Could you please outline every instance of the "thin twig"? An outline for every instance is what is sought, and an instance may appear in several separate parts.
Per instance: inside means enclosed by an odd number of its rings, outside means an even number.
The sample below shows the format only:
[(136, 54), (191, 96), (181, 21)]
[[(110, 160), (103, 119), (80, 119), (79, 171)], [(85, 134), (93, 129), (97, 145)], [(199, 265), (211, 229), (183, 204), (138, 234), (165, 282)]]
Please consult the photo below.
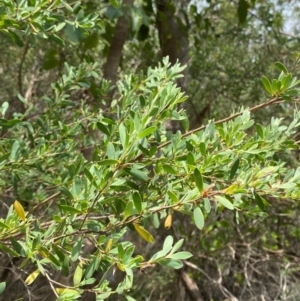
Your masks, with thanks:
[(56, 291), (52, 283), (52, 281), (48, 274), (46, 272), (45, 275), (48, 280), (50, 286), (53, 292), (58, 299), (59, 296)]
[(18, 75), (18, 80), (19, 92), (22, 96), (23, 92), (23, 85), (22, 81), (23, 79), (22, 72), (24, 63), (27, 53), (29, 49), (29, 41), (27, 41), (26, 45), (25, 45), (23, 53), (21, 58), (21, 62), (19, 66)]

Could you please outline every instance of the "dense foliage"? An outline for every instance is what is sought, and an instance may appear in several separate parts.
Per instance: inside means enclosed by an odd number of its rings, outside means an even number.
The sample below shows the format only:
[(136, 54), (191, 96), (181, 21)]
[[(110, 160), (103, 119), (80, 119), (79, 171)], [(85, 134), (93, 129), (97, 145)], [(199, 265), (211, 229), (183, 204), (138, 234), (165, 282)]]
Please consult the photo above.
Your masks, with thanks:
[[(149, 49), (149, 45), (161, 45), (162, 53), (166, 52), (165, 40), (150, 35), (156, 21), (161, 34), (165, 33), (154, 14), (161, 7), (161, 2), (141, 1), (140, 6), (132, 6), (133, 1), (124, 1), (124, 7), (117, 1), (101, 1), (97, 4), (92, 1), (0, 1), (0, 30), (5, 45), (14, 51), (4, 51), (2, 66), (9, 65), (1, 83), (0, 160), (1, 215), (0, 224), (0, 245), (2, 272), (0, 279), (0, 291), (15, 300), (42, 300), (47, 292), (49, 300), (105, 300), (139, 300), (150, 298), (161, 300), (174, 296), (173, 284), (182, 279), (190, 296), (183, 295), (179, 284), (178, 298), (182, 300), (219, 300), (224, 297), (234, 300), (297, 300), (300, 294), (297, 271), (299, 230), (294, 218), (298, 211), (300, 176), (297, 159), (298, 144), (297, 139), (300, 116), (296, 108), (299, 95), (297, 72), (300, 65), (300, 54), (288, 54), (284, 63), (276, 62), (270, 72), (277, 80), (261, 75), (263, 56), (256, 48), (253, 41), (262, 37), (264, 33), (255, 32), (256, 22), (245, 24), (251, 8), (263, 15), (263, 1), (259, 4), (242, 0), (235, 6), (216, 0), (201, 12), (195, 3), (187, 12), (182, 1), (178, 7), (167, 1), (172, 13), (183, 14), (181, 26), (196, 31), (200, 28), (201, 38), (207, 42), (195, 56), (194, 64), (187, 69), (174, 59), (184, 48), (175, 51), (154, 66), (157, 51)], [(95, 58), (98, 51), (110, 58), (119, 21), (124, 29), (129, 17), (132, 22), (128, 25), (129, 45), (124, 50), (123, 72), (115, 86), (117, 75), (106, 71), (113, 66)], [(258, 55), (251, 60), (235, 54), (236, 45)], [(228, 36), (233, 37), (231, 46), (225, 46), (227, 36), (218, 31), (228, 22), (232, 25)], [(265, 271), (275, 279), (261, 285)], [(211, 111), (217, 119), (201, 124)], [(243, 25), (248, 36), (246, 43), (241, 42), (246, 37), (239, 34)], [(254, 71), (247, 81), (243, 75), (252, 67)], [(182, 270), (166, 277), (167, 269)], [(279, 29), (278, 17), (268, 16)], [(218, 22), (212, 17), (219, 14), (225, 17)], [(199, 41), (195, 34), (193, 42), (197, 50)], [(141, 58), (133, 58), (139, 50)], [(187, 116), (193, 107), (194, 115)], [(260, 122), (253, 120), (253, 112)], [(172, 25), (169, 34), (174, 36)], [(229, 98), (235, 105), (226, 103)], [(193, 273), (185, 273), (188, 267)], [(15, 281), (19, 273), (21, 280)]]

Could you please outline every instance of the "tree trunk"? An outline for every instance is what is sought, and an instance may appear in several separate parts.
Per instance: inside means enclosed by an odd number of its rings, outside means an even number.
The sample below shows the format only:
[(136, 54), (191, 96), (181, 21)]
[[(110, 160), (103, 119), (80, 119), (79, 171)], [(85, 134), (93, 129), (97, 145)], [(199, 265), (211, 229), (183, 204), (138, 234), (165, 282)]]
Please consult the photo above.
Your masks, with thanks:
[[(188, 35), (187, 26), (185, 26), (182, 14), (175, 15), (176, 9), (174, 4), (169, 0), (156, 0), (157, 8), (157, 12), (156, 21), (158, 32), (161, 51), (163, 57), (168, 56), (172, 64), (175, 64), (177, 60), (183, 65), (187, 64), (189, 58), (188, 55)], [(186, 91), (188, 69), (186, 68), (184, 72), (184, 78), (179, 79), (178, 83), (182, 90)], [(187, 1), (178, 1), (177, 4), (182, 4)]]
[[(130, 24), (128, 15), (126, 15), (127, 10), (124, 6), (125, 11), (123, 16), (118, 19), (115, 30), (113, 38), (112, 38), (107, 60), (104, 66), (104, 78), (111, 81), (113, 85), (116, 83), (118, 71), (118, 66), (119, 68), (123, 48), (128, 35)], [(128, 6), (133, 4), (134, 0), (124, 0), (122, 5)]]
[[(182, 65), (186, 65), (188, 62), (188, 36), (187, 25), (185, 27), (182, 13), (176, 14), (176, 8), (172, 1), (168, 0), (156, 0), (157, 10), (156, 23), (158, 31), (160, 45), (161, 51), (163, 57), (168, 56), (172, 65), (178, 61)], [(178, 86), (180, 87), (182, 91), (187, 91), (188, 67), (183, 72), (184, 76), (177, 81)], [(180, 121), (173, 121), (166, 124), (167, 129), (175, 133), (178, 129), (179, 130), (183, 131), (182, 125)], [(179, 5), (185, 4), (186, 0), (182, 0), (174, 3)]]

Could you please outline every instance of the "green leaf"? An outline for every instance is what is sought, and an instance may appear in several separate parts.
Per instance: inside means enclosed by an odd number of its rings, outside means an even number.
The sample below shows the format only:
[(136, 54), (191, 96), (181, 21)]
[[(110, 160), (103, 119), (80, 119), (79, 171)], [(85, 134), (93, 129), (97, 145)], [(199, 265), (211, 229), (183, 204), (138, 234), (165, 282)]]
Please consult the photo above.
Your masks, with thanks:
[(4, 223), (0, 221), (0, 228), (5, 229), (9, 229), (9, 226), (8, 226)]
[(15, 257), (19, 257), (20, 255), (18, 253), (4, 245), (0, 243), (0, 249), (1, 249), (5, 252)]
[(203, 157), (206, 155), (206, 146), (204, 142), (200, 142), (199, 146), (201, 154)]
[(186, 132), (189, 130), (190, 125), (189, 120), (189, 119), (186, 115), (186, 118), (183, 118), (181, 121), (183, 127)]
[(54, 27), (54, 31), (57, 32), (63, 29), (66, 25), (66, 23), (64, 22), (62, 22), (58, 24)]
[(256, 129), (258, 134), (261, 139), (264, 139), (264, 134), (262, 126), (260, 124), (256, 124)]
[(140, 170), (135, 169), (131, 169), (127, 172), (131, 175), (138, 180), (142, 181), (143, 182), (147, 182), (149, 179), (146, 173)]
[(87, 266), (85, 274), (85, 279), (90, 279), (88, 278), (92, 277), (93, 273), (98, 269), (100, 261), (100, 257), (97, 255), (96, 254), (93, 258), (91, 263)]
[(125, 127), (123, 123), (122, 122), (119, 126), (119, 130), (120, 140), (122, 145), (125, 150), (127, 146), (127, 132)]
[(98, 280), (95, 278), (90, 278), (82, 281), (80, 286), (89, 285), (94, 283)]
[(74, 286), (76, 286), (80, 284), (83, 274), (82, 263), (80, 262), (77, 266), (74, 273), (73, 278), (73, 282)]
[(200, 207), (196, 207), (193, 212), (194, 221), (196, 226), (197, 226), (198, 229), (202, 230), (204, 226), (204, 216)]
[(108, 159), (115, 159), (116, 157), (116, 153), (115, 148), (113, 143), (109, 142), (107, 145), (107, 153)]
[(196, 168), (195, 167), (194, 174), (194, 179), (197, 187), (200, 193), (204, 192), (203, 191), (203, 180), (201, 172)]
[(9, 35), (12, 39), (18, 46), (23, 47), (24, 45), (23, 41), (19, 36), (19, 35), (12, 31), (8, 29), (8, 33)]
[(71, 6), (64, 1), (62, 0), (60, 0), (60, 4), (61, 2), (65, 8), (71, 12), (73, 12), (73, 10)]
[(182, 245), (184, 241), (184, 239), (181, 239), (177, 242), (176, 242), (172, 249), (171, 253), (175, 253)]
[(172, 204), (174, 204), (178, 203), (178, 199), (174, 192), (173, 192), (170, 190), (169, 189), (167, 193), (170, 198), (172, 202)]
[(130, 261), (135, 249), (135, 246), (132, 246), (128, 247), (125, 251), (125, 253), (123, 257), (122, 262), (123, 264), (127, 264)]
[(232, 180), (234, 177), (237, 171), (239, 166), (240, 160), (238, 157), (233, 164), (231, 168), (230, 175), (229, 179)]
[(135, 193), (134, 191), (132, 198), (133, 196), (133, 200), (136, 210), (139, 212), (137, 213), (141, 213), (142, 209), (142, 199), (140, 194), (138, 194), (140, 193), (136, 191)]
[(115, 8), (119, 8), (120, 5), (118, 1), (116, 0), (109, 0), (109, 1), (113, 7), (114, 6)]
[(97, 124), (96, 124), (98, 129), (105, 134), (105, 135), (110, 136), (110, 132), (108, 128), (102, 123), (101, 122), (97, 122)]
[(71, 206), (65, 205), (60, 205), (59, 203), (58, 207), (65, 213), (81, 214), (82, 212), (79, 210)]
[(173, 240), (173, 237), (170, 235), (168, 235), (165, 240), (163, 246), (163, 252), (164, 250), (167, 254), (172, 248)]
[(204, 198), (204, 208), (207, 213), (209, 213), (211, 211), (211, 207), (210, 200), (208, 198)]
[(264, 211), (265, 209), (265, 205), (269, 203), (260, 196), (260, 195), (255, 192), (254, 191), (255, 200), (259, 208)]
[(13, 144), (10, 156), (11, 160), (16, 160), (17, 158), (17, 153), (20, 147), (20, 144), (18, 140), (15, 140)]
[(156, 131), (157, 127), (156, 126), (152, 126), (148, 128), (147, 128), (144, 130), (139, 134), (138, 135), (138, 136), (136, 137), (141, 138), (145, 137), (151, 134), (155, 131)]
[(63, 264), (52, 254), (50, 253), (49, 252), (48, 257), (53, 263), (59, 267)]
[(66, 188), (62, 186), (63, 187), (59, 187), (59, 189), (67, 198), (72, 200), (73, 198), (73, 196), (71, 192)]
[(85, 167), (83, 171), (84, 171), (84, 173), (88, 179), (90, 183), (93, 183), (94, 182), (94, 178), (89, 170)]
[(62, 271), (64, 275), (64, 276), (68, 277), (69, 276), (69, 272), (70, 266), (69, 257), (67, 256), (65, 256), (64, 259), (62, 266)]
[(160, 221), (157, 213), (155, 213), (152, 215), (152, 219), (153, 225), (155, 228), (156, 229), (158, 229), (160, 225)]
[(131, 212), (133, 207), (133, 203), (134, 202), (131, 201), (127, 202), (124, 212), (124, 220), (126, 220), (131, 214)]
[(298, 96), (300, 94), (300, 90), (298, 89), (289, 89), (291, 90), (286, 90), (284, 93), (285, 96)]
[(124, 249), (122, 245), (123, 244), (118, 244), (118, 255), (121, 260), (123, 259), (124, 255)]
[(187, 164), (191, 165), (195, 165), (195, 160), (194, 156), (190, 151), (187, 155)]
[(275, 65), (279, 71), (281, 71), (286, 74), (288, 73), (288, 71), (286, 67), (280, 62), (275, 62)]
[(49, 35), (49, 39), (53, 40), (54, 41), (60, 45), (62, 47), (66, 46), (65, 45), (64, 41), (58, 36), (55, 34), (51, 34), (53, 35)]
[(19, 242), (14, 239), (14, 237), (12, 237), (10, 238), (11, 242), (12, 245), (15, 250), (20, 256), (25, 257), (26, 255), (25, 251), (23, 247)]
[(215, 199), (221, 204), (225, 207), (230, 210), (234, 210), (234, 206), (233, 205), (227, 198), (220, 196), (215, 196)]
[(102, 165), (114, 165), (119, 163), (118, 160), (112, 159), (104, 159), (104, 160), (97, 162), (97, 164)]
[(163, 266), (169, 267), (174, 269), (178, 269), (182, 268), (183, 264), (181, 261), (172, 259), (162, 259), (164, 260), (159, 260), (158, 263)]
[(171, 165), (167, 164), (163, 164), (162, 166), (165, 171), (170, 174), (177, 175), (178, 173)]
[(65, 255), (59, 248), (60, 247), (58, 247), (54, 244), (52, 244), (52, 248), (53, 250), (61, 261), (62, 262), (64, 261)]
[(273, 79), (271, 85), (272, 90), (273, 94), (278, 93), (280, 88), (279, 86), (278, 88), (278, 81), (275, 79)]
[(273, 95), (272, 87), (270, 82), (264, 75), (262, 78), (262, 82), (265, 88), (270, 95)]
[(167, 256), (169, 258), (179, 260), (184, 260), (189, 258), (193, 256), (190, 252), (189, 252), (183, 251), (185, 252), (180, 252)]
[(0, 282), (0, 294), (4, 291), (6, 287), (6, 283), (4, 282)]
[(82, 241), (82, 237), (78, 238), (75, 242), (73, 249), (72, 247), (71, 259), (74, 263), (78, 258), (79, 256), (81, 251)]

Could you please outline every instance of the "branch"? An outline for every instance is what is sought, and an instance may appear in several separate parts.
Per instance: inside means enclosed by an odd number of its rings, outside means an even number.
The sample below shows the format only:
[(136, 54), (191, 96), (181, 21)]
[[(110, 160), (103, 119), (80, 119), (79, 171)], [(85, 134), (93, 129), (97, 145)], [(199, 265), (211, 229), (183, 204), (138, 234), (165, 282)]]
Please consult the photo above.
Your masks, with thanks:
[(203, 270), (196, 265), (190, 262), (186, 261), (184, 261), (184, 263), (185, 265), (190, 267), (202, 273), (207, 279), (213, 283), (218, 285), (221, 291), (226, 297), (230, 297), (232, 301), (238, 301), (238, 299), (225, 288), (221, 283), (222, 282), (218, 280), (218, 281), (212, 278)]
[(203, 301), (203, 298), (202, 298), (198, 287), (196, 283), (186, 272), (182, 271), (181, 272), (180, 274), (183, 281), (193, 300), (196, 301)]
[[(278, 102), (278, 101), (282, 101), (280, 97), (276, 97), (263, 103), (255, 106), (249, 109), (250, 112), (252, 112), (262, 108)], [(215, 122), (214, 124), (221, 124), (225, 122), (229, 121), (243, 114), (243, 112), (239, 112), (223, 119), (221, 119)], [(182, 138), (189, 136), (206, 128), (208, 126), (206, 125), (202, 125), (202, 126), (187, 132), (186, 133), (182, 135)], [(168, 141), (158, 146), (158, 149), (160, 149), (170, 144), (171, 142), (172, 141)]]
[(45, 275), (48, 280), (50, 286), (53, 292), (58, 299), (59, 296), (56, 291), (52, 283), (52, 281), (48, 274), (46, 272)]

